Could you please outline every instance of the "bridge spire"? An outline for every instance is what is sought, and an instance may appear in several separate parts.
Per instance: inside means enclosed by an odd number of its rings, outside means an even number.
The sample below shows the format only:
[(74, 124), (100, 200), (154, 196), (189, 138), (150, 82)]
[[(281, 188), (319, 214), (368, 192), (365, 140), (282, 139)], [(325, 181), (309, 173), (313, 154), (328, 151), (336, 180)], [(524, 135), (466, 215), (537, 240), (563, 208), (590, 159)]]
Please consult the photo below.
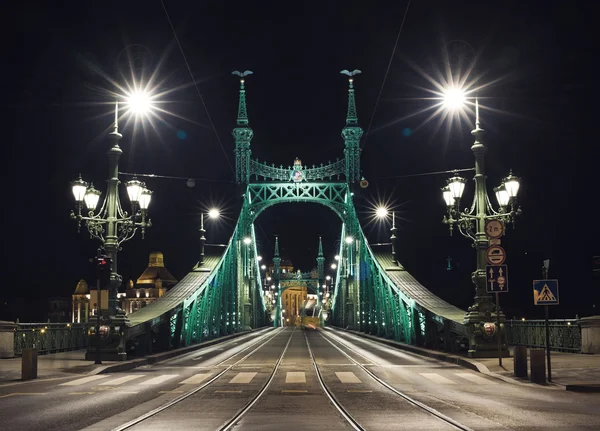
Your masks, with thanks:
[(275, 239), (274, 254), (273, 260), (274, 268), (273, 272), (275, 276), (276, 277), (274, 277), (277, 282), (279, 281), (280, 268), (280, 264), (281, 260), (279, 253), (279, 248), (278, 237), (277, 235)]
[(348, 183), (354, 183), (360, 181), (361, 177), (360, 166), (360, 139), (363, 134), (363, 129), (358, 126), (358, 119), (355, 100), (354, 87), (354, 76), (361, 73), (357, 68), (351, 72), (343, 69), (340, 73), (348, 76), (349, 85), (348, 94), (348, 106), (345, 126), (342, 131), (342, 136), (345, 142), (345, 149), (344, 149), (346, 169), (346, 179)]
[(235, 140), (236, 170), (236, 182), (239, 184), (248, 184), (250, 176), (250, 158), (251, 152), (250, 145), (253, 135), (253, 130), (249, 127), (249, 123), (246, 104), (245, 83), (245, 77), (252, 74), (252, 71), (247, 70), (243, 72), (235, 71), (232, 74), (240, 77), (240, 84), (237, 123), (237, 127), (233, 129), (232, 133)]
[(322, 243), (322, 239), (320, 235), (319, 239), (318, 252), (317, 262), (318, 266), (318, 271), (319, 287), (320, 289), (324, 282), (324, 263), (325, 259), (323, 254)]

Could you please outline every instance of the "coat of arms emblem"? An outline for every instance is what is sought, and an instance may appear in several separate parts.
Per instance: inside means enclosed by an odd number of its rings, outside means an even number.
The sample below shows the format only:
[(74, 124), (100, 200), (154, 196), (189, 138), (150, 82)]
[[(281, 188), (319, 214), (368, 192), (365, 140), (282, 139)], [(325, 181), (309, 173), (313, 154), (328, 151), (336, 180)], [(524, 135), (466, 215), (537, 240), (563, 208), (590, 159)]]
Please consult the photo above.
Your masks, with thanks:
[(292, 169), (290, 173), (290, 180), (293, 181), (297, 183), (301, 182), (305, 179), (303, 171), (302, 163), (300, 159), (296, 157)]

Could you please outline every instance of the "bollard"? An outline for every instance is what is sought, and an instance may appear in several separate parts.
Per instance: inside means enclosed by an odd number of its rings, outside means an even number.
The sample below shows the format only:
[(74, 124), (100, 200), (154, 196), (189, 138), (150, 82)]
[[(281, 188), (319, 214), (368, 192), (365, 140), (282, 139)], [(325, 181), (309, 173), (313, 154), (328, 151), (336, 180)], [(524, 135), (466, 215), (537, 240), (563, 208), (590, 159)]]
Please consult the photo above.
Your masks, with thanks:
[(522, 377), (526, 378), (528, 376), (527, 363), (527, 346), (519, 345), (514, 347), (514, 375), (517, 377)]
[(37, 349), (31, 348), (23, 349), (22, 360), (22, 380), (28, 380), (37, 378), (37, 369), (38, 371), (37, 363), (38, 359), (37, 356)]
[(530, 354), (530, 381), (534, 383), (542, 384), (546, 383), (545, 355), (545, 351), (541, 349), (531, 349)]

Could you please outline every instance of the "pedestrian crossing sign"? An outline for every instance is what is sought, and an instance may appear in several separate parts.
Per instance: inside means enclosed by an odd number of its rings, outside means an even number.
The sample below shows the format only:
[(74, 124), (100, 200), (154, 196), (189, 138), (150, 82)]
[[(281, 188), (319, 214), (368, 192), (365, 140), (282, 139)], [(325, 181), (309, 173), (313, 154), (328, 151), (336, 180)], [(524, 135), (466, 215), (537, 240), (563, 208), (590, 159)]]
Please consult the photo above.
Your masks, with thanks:
[(559, 305), (559, 300), (558, 281), (556, 278), (551, 280), (533, 280), (533, 287), (534, 305)]

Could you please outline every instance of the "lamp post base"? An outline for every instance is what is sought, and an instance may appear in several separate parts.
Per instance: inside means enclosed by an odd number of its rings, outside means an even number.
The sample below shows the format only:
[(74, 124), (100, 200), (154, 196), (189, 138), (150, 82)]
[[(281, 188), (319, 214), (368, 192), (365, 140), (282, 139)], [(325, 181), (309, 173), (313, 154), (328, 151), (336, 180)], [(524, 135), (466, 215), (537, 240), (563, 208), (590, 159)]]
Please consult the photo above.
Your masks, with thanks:
[[(501, 313), (501, 320), (499, 331), (496, 322), (496, 316), (489, 313), (483, 315), (476, 311), (471, 311), (466, 314), (464, 322), (467, 327), (469, 338), (469, 344), (468, 357), (473, 358), (486, 358), (511, 357), (507, 345), (506, 333), (504, 326), (504, 315)], [(500, 337), (500, 350), (498, 347), (498, 337)]]
[(85, 356), (85, 360), (96, 360), (98, 355), (97, 347), (97, 343), (100, 343), (99, 355), (101, 361), (123, 361), (127, 360), (127, 355), (125, 347), (125, 339), (124, 335), (125, 329), (129, 320), (125, 314), (118, 314), (107, 318), (109, 319), (100, 325), (100, 341), (95, 332), (95, 327), (90, 331), (89, 338), (89, 345)]

